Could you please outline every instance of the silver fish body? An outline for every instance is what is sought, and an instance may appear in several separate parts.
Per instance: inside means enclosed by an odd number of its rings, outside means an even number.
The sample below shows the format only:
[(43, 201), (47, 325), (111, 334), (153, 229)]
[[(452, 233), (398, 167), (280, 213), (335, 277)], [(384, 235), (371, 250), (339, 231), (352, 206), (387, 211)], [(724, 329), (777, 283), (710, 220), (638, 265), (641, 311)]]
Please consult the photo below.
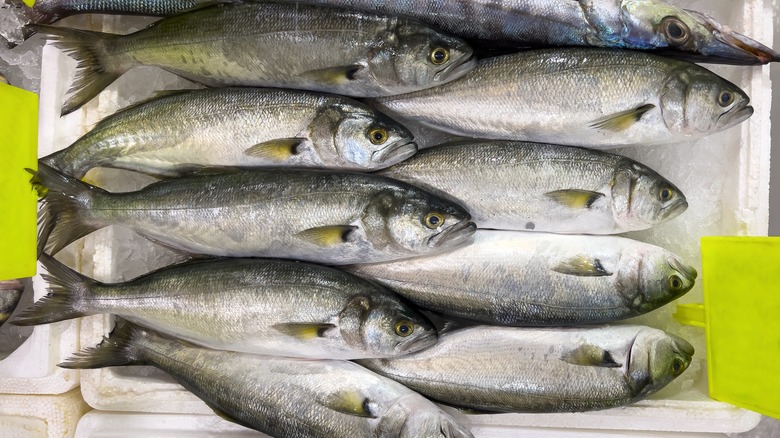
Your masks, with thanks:
[(131, 169), (155, 175), (174, 176), (202, 167), (254, 167), (269, 166), (333, 168), (359, 170), (374, 170), (392, 165), (414, 154), (417, 149), (410, 132), (400, 125), (374, 110), (354, 100), (332, 95), (290, 90), (238, 88), (234, 89), (206, 89), (165, 96), (124, 110), (103, 120), (91, 131), (63, 150), (41, 159), (46, 164), (79, 179), (90, 169), (98, 166)]
[(459, 78), (475, 65), (472, 50), (465, 42), (408, 19), (313, 5), (266, 2), (249, 2), (234, 4), (222, 4), (165, 18), (138, 32), (124, 36), (101, 34), (43, 25), (36, 28), (52, 36), (56, 45), (80, 62), (74, 83), (63, 109), (64, 115), (77, 109), (130, 68), (140, 65), (156, 66), (188, 79), (213, 87), (236, 86), (252, 86), (303, 89), (363, 97), (392, 95), (426, 88)]
[(88, 368), (145, 363), (165, 371), (219, 414), (237, 423), (273, 436), (297, 438), (311, 437), (334, 438), (348, 438), (374, 436), (384, 438), (414, 438), (418, 437), (449, 438), (473, 438), (471, 433), (430, 401), (397, 383), (373, 373), (353, 363), (344, 361), (316, 361), (253, 355), (204, 349), (186, 345), (176, 340), (165, 339), (147, 330), (127, 324), (118, 328), (96, 348), (87, 349), (59, 366), (70, 368)]
[(677, 256), (659, 247), (625, 238), (606, 236), (561, 236), (552, 234), (478, 230), (472, 244), (430, 257), (387, 263), (349, 266), (348, 271), (385, 285), (421, 307), (452, 317), (497, 325), (530, 326), (572, 325), (609, 322), (629, 318), (652, 311), (687, 293), (694, 284), (698, 272)]
[(255, 259), (233, 259), (188, 263), (165, 268), (124, 283), (103, 283), (84, 277), (44, 254), (40, 258), (47, 270), (48, 295), (13, 320), (15, 326), (48, 323), (92, 314), (111, 313), (155, 330), (208, 348), (249, 353), (321, 359), (348, 359), (395, 356), (427, 348), (437, 342), (436, 330), (426, 318), (400, 300), (398, 296), (380, 286), (334, 269), (301, 262)]
[(123, 225), (156, 242), (188, 252), (220, 256), (289, 258), (332, 265), (374, 262), (416, 256), (441, 250), (466, 242), (476, 229), (465, 209), (455, 203), (402, 182), (374, 175), (331, 171), (274, 169), (232, 172), (188, 177), (155, 183), (135, 192), (110, 193), (59, 173), (41, 163), (32, 183), (43, 196), (46, 207), (42, 212), (42, 230), (48, 230), (56, 223), (49, 237), (39, 241), (53, 255), (72, 241), (97, 229), (110, 225)]
[[(412, 17), (448, 32), (470, 39), (490, 41), (490, 45), (522, 46), (596, 46), (658, 51), (693, 61), (750, 65), (780, 60), (780, 55), (769, 47), (736, 32), (709, 15), (656, 0), (499, 0), (316, 0), (316, 3), (374, 12)], [(37, 0), (34, 7), (38, 22), (49, 23), (68, 15), (79, 13), (113, 13), (151, 15), (167, 15), (207, 2), (207, 0), (106, 1), (100, 0)]]
[(0, 326), (2, 326), (10, 317), (20, 301), (24, 288), (23, 282), (17, 279), (0, 281)]
[(625, 146), (652, 145), (694, 140), (735, 126), (750, 117), (753, 112), (748, 96), (734, 84), (695, 64), (639, 52), (573, 48), (535, 50), (481, 60), (477, 68), (458, 81), (415, 93), (377, 99), (376, 103), (381, 110), (407, 118), (413, 118), (426, 125), (456, 135), (505, 140), (519, 140), (603, 149)]
[(614, 234), (643, 229), (671, 220), (684, 212), (688, 205), (684, 194), (670, 182), (651, 169), (628, 158), (593, 150), (535, 143), (471, 140), (424, 149), (411, 159), (385, 170), (381, 174), (436, 192), (449, 195), (467, 208), (479, 228), (582, 234)]
[(476, 326), (442, 335), (438, 344), (430, 349), (400, 358), (364, 360), (358, 362), (380, 374), (395, 380), (432, 399), (473, 409), (495, 412), (574, 412), (595, 410), (627, 405), (642, 399), (662, 388), (687, 369), (695, 350), (683, 339), (649, 327), (628, 325), (594, 328), (519, 328)]

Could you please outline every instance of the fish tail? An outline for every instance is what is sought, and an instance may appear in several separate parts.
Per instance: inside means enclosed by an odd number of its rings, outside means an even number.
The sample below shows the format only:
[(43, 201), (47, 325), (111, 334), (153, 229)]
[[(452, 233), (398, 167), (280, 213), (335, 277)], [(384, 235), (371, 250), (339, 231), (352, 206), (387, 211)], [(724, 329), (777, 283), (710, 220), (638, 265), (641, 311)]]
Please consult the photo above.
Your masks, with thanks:
[(39, 159), (39, 163), (42, 163), (56, 170), (61, 173), (77, 178), (83, 178), (88, 171), (82, 168), (70, 157), (68, 155), (69, 148), (66, 148)]
[(13, 319), (12, 324), (19, 326), (25, 326), (51, 323), (76, 318), (90, 314), (83, 311), (84, 305), (91, 294), (91, 289), (97, 282), (86, 277), (69, 268), (52, 257), (46, 254), (41, 254), (40, 260), (48, 273), (41, 275), (48, 284), (48, 294), (35, 303), (32, 307), (22, 312)]
[(143, 328), (117, 317), (116, 327), (97, 347), (83, 349), (58, 365), (62, 368), (75, 369), (90, 369), (128, 365), (140, 365), (145, 364), (143, 358), (143, 348), (139, 342), (148, 335)]
[(39, 255), (45, 251), (53, 255), (77, 239), (105, 226), (101, 224), (87, 223), (85, 215), (94, 196), (107, 193), (103, 190), (62, 174), (44, 164), (39, 163), (39, 168), (37, 172), (27, 169), (33, 176), (30, 183), (42, 199), (44, 205), (39, 214), (39, 232), (38, 251)]
[(89, 31), (72, 29), (41, 24), (28, 25), (35, 31), (48, 35), (57, 47), (69, 55), (77, 61), (77, 69), (74, 81), (68, 92), (67, 98), (62, 110), (62, 116), (66, 115), (78, 109), (97, 95), (126, 71), (130, 67), (120, 66), (112, 60), (107, 48), (109, 42), (119, 37), (118, 35)]

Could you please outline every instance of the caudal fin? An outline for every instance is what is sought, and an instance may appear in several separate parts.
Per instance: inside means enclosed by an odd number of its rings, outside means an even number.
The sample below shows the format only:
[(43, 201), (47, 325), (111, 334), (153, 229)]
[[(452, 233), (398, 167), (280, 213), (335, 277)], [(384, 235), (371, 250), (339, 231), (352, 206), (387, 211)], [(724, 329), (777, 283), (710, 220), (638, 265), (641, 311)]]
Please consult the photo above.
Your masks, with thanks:
[(128, 365), (141, 365), (145, 363), (139, 356), (140, 350), (136, 344), (147, 334), (143, 328), (124, 320), (117, 318), (116, 328), (96, 347), (83, 349), (57, 366), (70, 369), (90, 369)]
[(53, 255), (74, 241), (104, 226), (86, 222), (85, 215), (93, 196), (107, 193), (101, 189), (82, 182), (74, 178), (66, 176), (39, 162), (39, 168), (37, 172), (27, 169), (33, 175), (31, 182), (34, 188), (42, 199), (44, 205), (39, 214), (39, 254), (45, 251)]
[(40, 33), (48, 35), (57, 47), (77, 61), (77, 69), (74, 81), (68, 92), (68, 96), (62, 110), (62, 115), (66, 115), (78, 109), (97, 95), (126, 71), (128, 67), (117, 67), (115, 63), (111, 61), (107, 51), (107, 44), (113, 39), (121, 37), (118, 35), (59, 27), (40, 24), (30, 24), (31, 29)]
[(42, 254), (39, 259), (47, 271), (42, 277), (49, 284), (48, 294), (35, 303), (32, 307), (18, 314), (10, 323), (20, 326), (25, 326), (43, 324), (71, 319), (91, 314), (83, 311), (86, 299), (90, 294), (90, 289), (96, 282), (74, 271), (47, 254)]

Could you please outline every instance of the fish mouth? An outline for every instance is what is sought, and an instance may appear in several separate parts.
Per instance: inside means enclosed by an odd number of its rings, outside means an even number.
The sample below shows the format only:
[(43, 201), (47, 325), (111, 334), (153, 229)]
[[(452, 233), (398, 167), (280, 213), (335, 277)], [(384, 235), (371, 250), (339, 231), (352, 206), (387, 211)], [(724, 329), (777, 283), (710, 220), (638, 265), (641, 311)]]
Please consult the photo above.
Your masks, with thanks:
[(686, 369), (695, 353), (695, 348), (688, 342), (682, 338), (675, 335), (669, 334), (672, 339), (672, 348), (674, 352), (686, 358)]
[(456, 64), (454, 63), (439, 71), (433, 77), (434, 82), (446, 82), (460, 78), (475, 68), (477, 64), (477, 60), (473, 52), (463, 56), (461, 62)]
[(378, 151), (373, 152), (371, 159), (374, 164), (381, 164), (389, 166), (403, 161), (416, 154), (418, 147), (414, 141), (398, 141)]
[(469, 216), (456, 224), (431, 237), (428, 242), (428, 246), (432, 248), (442, 248), (453, 247), (462, 243), (471, 238), (476, 231), (477, 227), (475, 223), (470, 221)]
[(396, 348), (396, 352), (401, 353), (408, 354), (420, 351), (431, 347), (437, 343), (438, 337), (435, 331), (431, 331), (423, 336), (409, 343), (405, 344), (398, 344), (398, 347)]
[(704, 56), (701, 62), (717, 62), (726, 64), (747, 65), (757, 65), (780, 61), (780, 53), (756, 41), (741, 34), (734, 32), (728, 27), (724, 26), (712, 17), (703, 13), (686, 9), (685, 11), (701, 25), (708, 30), (714, 39), (707, 42), (699, 51)]
[(665, 207), (661, 211), (661, 216), (665, 221), (670, 220), (680, 215), (688, 209), (689, 205), (687, 199), (681, 198), (676, 202)]
[(740, 102), (732, 108), (719, 116), (716, 125), (720, 128), (725, 128), (739, 124), (750, 118), (754, 112), (754, 108), (749, 105), (749, 99), (745, 99), (744, 101)]

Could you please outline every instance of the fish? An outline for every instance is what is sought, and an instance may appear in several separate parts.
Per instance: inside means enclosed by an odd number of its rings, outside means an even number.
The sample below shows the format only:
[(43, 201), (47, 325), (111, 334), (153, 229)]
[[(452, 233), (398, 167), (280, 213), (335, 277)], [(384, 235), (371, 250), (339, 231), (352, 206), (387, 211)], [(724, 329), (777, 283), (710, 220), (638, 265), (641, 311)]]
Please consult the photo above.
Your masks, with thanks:
[(387, 286), (419, 307), (453, 318), (503, 326), (547, 326), (604, 323), (635, 317), (652, 311), (681, 297), (694, 286), (698, 272), (682, 259), (661, 247), (617, 236), (566, 236), (551, 234), (505, 231), (477, 230), (472, 244), (440, 254), (411, 260), (343, 267), (347, 271)]
[(630, 146), (648, 146), (695, 140), (740, 124), (754, 114), (749, 97), (738, 86), (695, 64), (645, 53), (605, 49), (559, 48), (535, 50), (483, 59), (476, 68), (460, 80), (430, 89), (398, 96), (373, 99), (377, 108), (386, 113), (414, 119), (425, 125), (456, 135), (499, 140), (518, 140), (602, 149)]
[(9, 320), (9, 319), (18, 305), (25, 288), (23, 282), (19, 279), (12, 279), (10, 280), (0, 281), (0, 327)]
[(408, 19), (305, 4), (268, 2), (247, 2), (215, 5), (168, 17), (130, 35), (117, 35), (36, 24), (36, 30), (47, 35), (54, 44), (78, 62), (75, 78), (63, 105), (62, 115), (71, 113), (90, 100), (127, 71), (136, 66), (154, 66), (210, 87), (249, 86), (302, 89), (362, 97), (392, 95), (426, 88), (460, 78), (476, 65), (472, 48), (464, 41)]
[(421, 350), (436, 344), (437, 334), (431, 322), (387, 289), (333, 268), (292, 261), (256, 259), (230, 259), (188, 262), (164, 268), (123, 283), (102, 283), (77, 273), (44, 253), (39, 259), (48, 272), (43, 278), (49, 283), (47, 295), (14, 318), (13, 325), (38, 325), (95, 314), (110, 313), (157, 331), (207, 348), (248, 353), (319, 359), (351, 359), (394, 356)]
[(169, 94), (125, 109), (101, 121), (89, 132), (64, 149), (41, 159), (43, 163), (73, 177), (82, 178), (93, 167), (113, 167), (138, 171), (155, 176), (177, 177), (201, 168), (222, 166), (231, 167), (311, 167), (366, 171), (377, 170), (402, 161), (417, 152), (417, 146), (408, 130), (389, 118), (359, 102), (339, 96), (295, 90), (239, 88), (216, 88)]
[(476, 326), (443, 334), (435, 347), (399, 358), (356, 361), (367, 368), (401, 383), (433, 400), (482, 412), (519, 412), (542, 413), (591, 411), (627, 405), (643, 399), (661, 389), (685, 371), (693, 358), (694, 348), (684, 339), (657, 329), (636, 325), (618, 325), (592, 328), (525, 328)]
[[(780, 60), (780, 54), (757, 41), (734, 31), (710, 15), (656, 0), (554, 0), (457, 0), (453, 1), (431, 0), (311, 0), (318, 4), (361, 10), (368, 12), (407, 16), (467, 39), (485, 48), (506, 47), (590, 46), (652, 51), (696, 62), (748, 65), (764, 64)], [(168, 15), (204, 4), (209, 4), (208, 0), (162, 0), (141, 2), (125, 0), (110, 1), (96, 0), (39, 0), (35, 2), (36, 22), (51, 23), (65, 16), (81, 13), (108, 13), (142, 15)]]
[(39, 249), (53, 255), (73, 241), (98, 229), (111, 225), (121, 225), (131, 229), (150, 240), (186, 253), (230, 257), (259, 257), (288, 258), (330, 265), (377, 262), (416, 256), (443, 250), (468, 242), (476, 227), (465, 209), (457, 204), (402, 182), (371, 174), (301, 169), (223, 170), (176, 179), (159, 181), (135, 192), (112, 193), (60, 173), (40, 162), (38, 171), (33, 173), (32, 183), (44, 205), (39, 216)]
[(199, 348), (174, 339), (163, 338), (150, 330), (123, 321), (101, 344), (78, 353), (58, 366), (65, 368), (86, 369), (128, 365), (147, 364), (165, 371), (184, 387), (205, 402), (218, 415), (227, 420), (272, 436), (297, 438), (312, 437), (332, 438), (377, 437), (393, 437), (474, 438), (470, 431), (430, 401), (397, 383), (375, 374), (352, 362), (327, 360), (320, 361), (245, 354)]
[(443, 144), (422, 150), (413, 158), (378, 173), (442, 194), (447, 194), (467, 208), (478, 228), (578, 234), (614, 234), (647, 229), (678, 217), (688, 208), (687, 199), (680, 189), (653, 170), (631, 159), (600, 151), (555, 145), (521, 142), (468, 140)]

